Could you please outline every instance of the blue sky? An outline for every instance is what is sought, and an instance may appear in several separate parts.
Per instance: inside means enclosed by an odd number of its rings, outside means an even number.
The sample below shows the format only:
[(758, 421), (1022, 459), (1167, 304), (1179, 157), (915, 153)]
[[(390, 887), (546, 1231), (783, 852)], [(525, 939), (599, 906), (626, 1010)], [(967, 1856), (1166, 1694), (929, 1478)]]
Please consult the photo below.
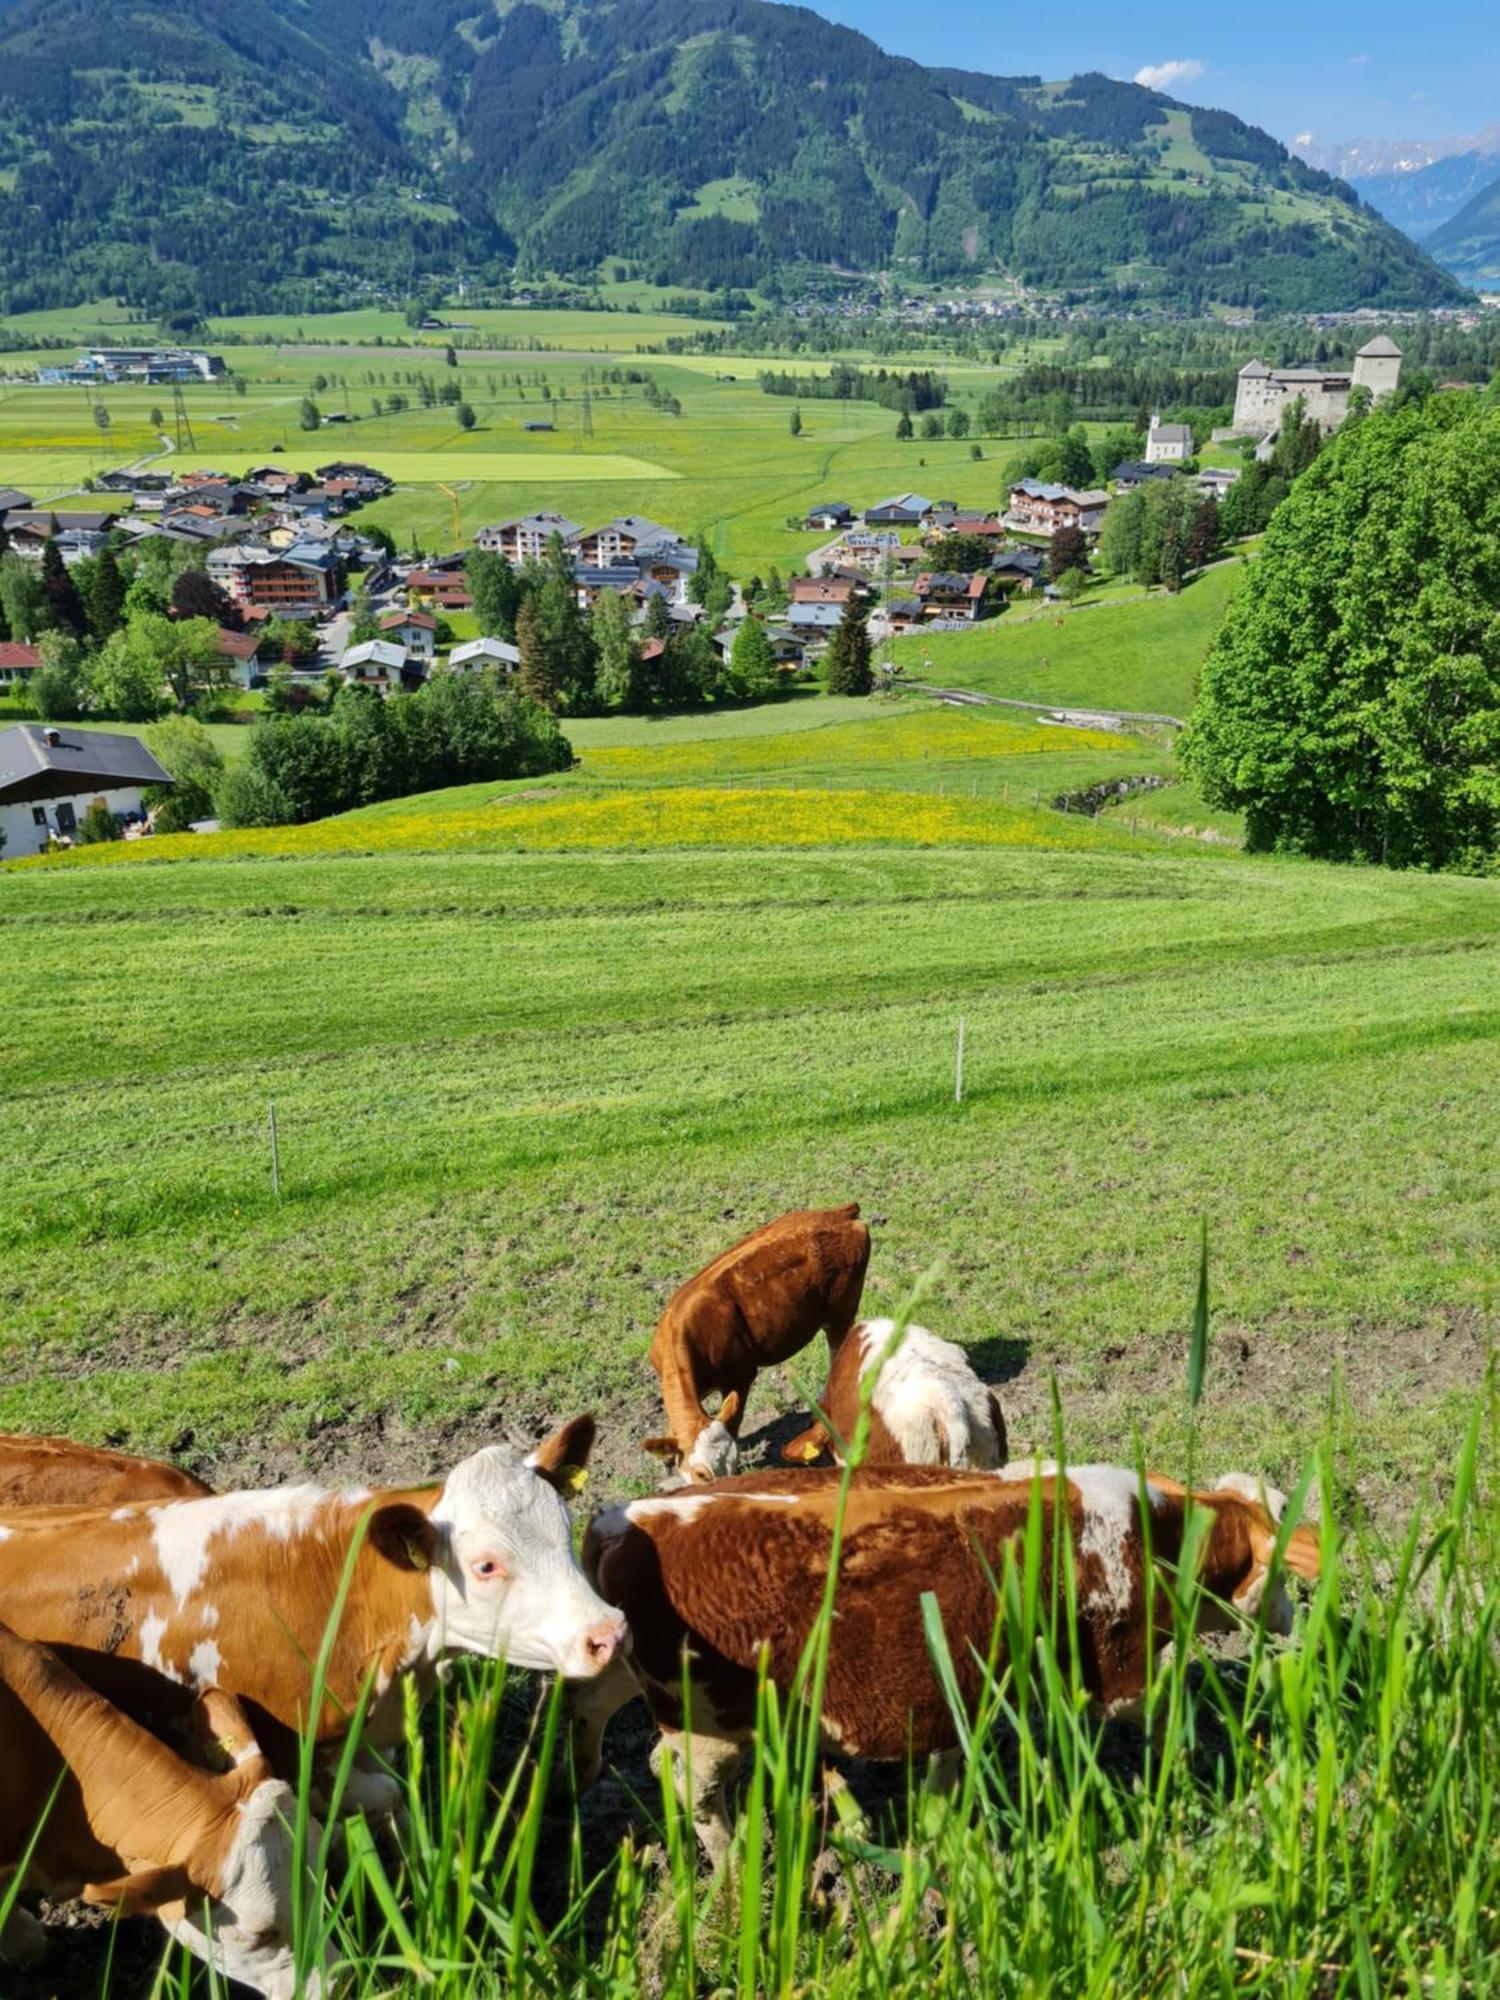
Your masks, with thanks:
[(1474, 131), (1500, 118), (1500, 0), (1365, 1), (1359, 5), (1257, 0), (1231, 6), (1220, 0), (1075, 0), (1067, 6), (995, 6), (992, 0), (950, 0), (934, 13), (903, 0), (810, 0), (816, 11), (870, 34), (881, 46), (932, 64), (1055, 78), (1088, 68), (1127, 78), (1146, 67), (1185, 63), (1195, 72), (1159, 86), (1184, 99), (1228, 109), (1286, 140), (1309, 131), (1322, 141), (1354, 137), (1431, 138)]

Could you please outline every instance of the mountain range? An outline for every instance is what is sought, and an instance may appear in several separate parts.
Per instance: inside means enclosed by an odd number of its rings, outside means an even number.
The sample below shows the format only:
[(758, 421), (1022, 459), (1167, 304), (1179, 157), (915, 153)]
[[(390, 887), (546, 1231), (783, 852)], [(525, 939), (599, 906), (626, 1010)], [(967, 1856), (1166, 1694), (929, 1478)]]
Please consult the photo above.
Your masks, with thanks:
[(98, 0), (0, 0), (0, 312), (114, 294), (154, 312), (302, 308), (456, 277), (632, 274), (707, 289), (795, 284), (810, 273), (877, 274), (948, 283), (1003, 274), (1026, 288), (1080, 299), (1275, 310), (1442, 305), (1463, 296), (1457, 283), (1340, 182), (1237, 118), (1093, 73), (1062, 83), (920, 66), (806, 10), (750, 0), (264, 0), (110, 0), (104, 37)]

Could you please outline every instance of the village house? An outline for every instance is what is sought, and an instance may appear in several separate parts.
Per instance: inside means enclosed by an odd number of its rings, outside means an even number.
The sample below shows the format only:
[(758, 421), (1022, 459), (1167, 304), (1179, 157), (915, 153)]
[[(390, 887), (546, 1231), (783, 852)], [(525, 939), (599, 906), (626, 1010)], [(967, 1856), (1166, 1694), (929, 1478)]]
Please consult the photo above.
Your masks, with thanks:
[(427, 678), (421, 663), (410, 659), (402, 646), (380, 639), (363, 642), (345, 651), (340, 661), (339, 670), (347, 684), (366, 687), (383, 696), (416, 688)]
[(828, 532), (835, 532), (851, 524), (855, 518), (852, 509), (843, 503), (822, 503), (808, 510), (805, 520), (807, 529)]
[(934, 512), (924, 525), (922, 535), (924, 542), (951, 536), (986, 540), (999, 544), (1006, 532), (997, 516), (968, 514), (949, 509)]
[(883, 501), (865, 510), (864, 523), (868, 529), (886, 528), (919, 527), (933, 511), (935, 503), (924, 496), (914, 493), (906, 493)]
[(982, 572), (971, 575), (924, 572), (915, 577), (914, 591), (925, 621), (976, 623), (984, 614), (987, 577)]
[(1197, 475), (1196, 488), (1200, 496), (1221, 502), (1234, 485), (1243, 477), (1239, 468), (1206, 468)]
[(143, 787), (170, 786), (173, 780), (137, 736), (24, 724), (0, 732), (0, 851), (8, 858), (46, 851), (53, 839), (71, 843), (84, 816), (97, 799), (124, 824), (144, 820)]
[(1079, 528), (1090, 534), (1098, 532), (1110, 496), (1102, 490), (1076, 490), (1027, 478), (1011, 486), (1005, 526), (1015, 531), (1050, 536), (1061, 528)]
[(1194, 445), (1191, 427), (1184, 424), (1163, 423), (1159, 414), (1153, 412), (1148, 430), (1145, 455), (1147, 464), (1152, 466), (1181, 464), (1192, 457)]
[(1111, 474), (1117, 494), (1127, 493), (1154, 481), (1169, 481), (1176, 476), (1172, 465), (1136, 460), (1126, 460), (1115, 466)]
[(386, 641), (402, 646), (409, 655), (428, 667), (433, 663), (436, 653), (437, 619), (429, 612), (396, 608), (386, 612), (378, 620), (379, 636)]
[(119, 516), (117, 510), (41, 509), (15, 509), (6, 511), (3, 526), (10, 550), (22, 559), (40, 563), (48, 542), (56, 538), (65, 565), (69, 566), (84, 556), (97, 554)]
[(454, 568), (447, 560), (412, 569), (404, 579), (409, 604), (427, 603), (440, 611), (465, 611), (473, 606), (461, 558), (453, 558)]
[(516, 568), (530, 562), (541, 562), (554, 536), (569, 546), (582, 532), (581, 525), (556, 512), (545, 511), (507, 520), (479, 530), (474, 538), (477, 547), (501, 555)]
[(1046, 552), (1035, 548), (1020, 548), (1003, 551), (994, 558), (990, 573), (991, 580), (999, 587), (1009, 592), (1029, 593), (1045, 584), (1048, 558)]
[(794, 603), (789, 606), (784, 622), (785, 626), (805, 641), (830, 639), (842, 619), (843, 611), (837, 604), (820, 604)]
[(813, 576), (792, 578), (788, 585), (788, 597), (791, 604), (830, 604), (842, 607), (852, 601), (858, 592), (854, 580), (846, 576)]
[(513, 676), (519, 668), (520, 658), (519, 648), (510, 642), (494, 637), (482, 637), (451, 648), (447, 658), (447, 670), (459, 673), (480, 673), (491, 670), (506, 676)]
[(0, 688), (14, 690), (30, 686), (31, 678), (42, 664), (42, 656), (37, 646), (21, 642), (6, 641), (0, 643)]
[(260, 658), (260, 640), (255, 633), (235, 631), (220, 626), (217, 637), (217, 650), (228, 663), (230, 678), (238, 686), (247, 691), (263, 685), (267, 677)]
[(31, 495), (13, 487), (0, 487), (0, 526), (4, 526), (7, 516), (18, 510), (24, 511), (32, 509), (33, 499)]

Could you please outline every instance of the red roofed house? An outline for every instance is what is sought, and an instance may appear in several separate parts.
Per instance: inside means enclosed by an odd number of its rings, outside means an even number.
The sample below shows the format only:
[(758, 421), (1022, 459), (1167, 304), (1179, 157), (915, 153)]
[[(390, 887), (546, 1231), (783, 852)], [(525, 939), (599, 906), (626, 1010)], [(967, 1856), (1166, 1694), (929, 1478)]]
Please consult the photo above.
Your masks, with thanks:
[(29, 685), (31, 676), (42, 664), (39, 647), (19, 642), (2, 642), (0, 646), (0, 687), (15, 688)]
[(425, 611), (396, 608), (384, 613), (378, 620), (380, 638), (402, 645), (410, 656), (416, 656), (429, 668), (435, 659), (437, 621), (434, 615)]
[(217, 650), (229, 663), (231, 679), (239, 686), (248, 690), (261, 685), (268, 676), (260, 658), (260, 637), (252, 632), (240, 632), (222, 627), (218, 631)]
[(405, 581), (409, 596), (425, 599), (439, 610), (468, 610), (472, 604), (464, 570), (428, 569), (411, 570)]

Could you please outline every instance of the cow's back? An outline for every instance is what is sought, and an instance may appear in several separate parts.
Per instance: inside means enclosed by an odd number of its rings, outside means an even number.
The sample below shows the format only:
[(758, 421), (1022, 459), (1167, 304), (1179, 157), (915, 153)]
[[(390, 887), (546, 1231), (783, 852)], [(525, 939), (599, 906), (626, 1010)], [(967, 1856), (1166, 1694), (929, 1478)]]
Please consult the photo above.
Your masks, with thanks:
[[(841, 1479), (839, 1472), (779, 1470), (747, 1475), (617, 1509), (590, 1526), (584, 1562), (602, 1595), (624, 1611), (633, 1631), (633, 1662), (662, 1721), (679, 1720), (683, 1645), (692, 1652), (694, 1689), (701, 1686), (716, 1721), (731, 1733), (748, 1730), (754, 1719), (757, 1659), (764, 1644), (770, 1677), (782, 1690), (790, 1687), (823, 1598)], [(973, 1656), (988, 1653), (997, 1615), (992, 1577), (1002, 1571), (1004, 1549), (1025, 1527), (1031, 1487), (935, 1467), (864, 1467), (851, 1480), (824, 1698), (823, 1725), (830, 1742), (855, 1754), (888, 1759), (952, 1746), (954, 1721), (927, 1654), (920, 1599), (929, 1590), (936, 1596), (961, 1690), (972, 1702), (980, 1679)], [(1050, 1540), (1053, 1501), (1048, 1487), (1043, 1507)]]
[(85, 1508), (120, 1505), (139, 1500), (164, 1500), (205, 1496), (211, 1490), (194, 1476), (170, 1464), (99, 1448), (87, 1447), (63, 1438), (4, 1434), (0, 1436), (0, 1507)]
[(658, 1338), (691, 1333), (700, 1325), (720, 1338), (743, 1343), (756, 1363), (777, 1362), (797, 1353), (825, 1324), (838, 1339), (856, 1318), (870, 1253), (870, 1235), (855, 1203), (837, 1209), (792, 1211), (755, 1231), (722, 1253), (673, 1295), (662, 1317)]

